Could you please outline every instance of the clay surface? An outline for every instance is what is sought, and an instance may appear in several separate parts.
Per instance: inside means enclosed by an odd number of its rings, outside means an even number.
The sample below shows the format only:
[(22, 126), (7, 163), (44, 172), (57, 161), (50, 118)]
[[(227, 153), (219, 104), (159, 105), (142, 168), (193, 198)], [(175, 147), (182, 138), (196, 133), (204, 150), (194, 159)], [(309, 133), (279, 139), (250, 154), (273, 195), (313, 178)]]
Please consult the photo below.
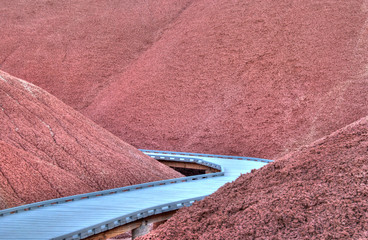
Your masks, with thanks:
[[(137, 147), (168, 150), (240, 155), (270, 158), (277, 161), (241, 177), (192, 207), (183, 209), (165, 224), (144, 239), (368, 239), (367, 205), (368, 97), (368, 2), (361, 0), (238, 1), (228, 0), (204, 0), (110, 1), (0, 0), (0, 68), (41, 86), (120, 138)], [(130, 146), (38, 88), (1, 72), (0, 87), (0, 150), (5, 153), (0, 156), (0, 207), (65, 195), (177, 176), (175, 172), (142, 155)], [(44, 191), (32, 188), (36, 182)]]
[(100, 92), (91, 105), (83, 112), (101, 125), (135, 146), (153, 149), (253, 156), (274, 159), (322, 137), (368, 114), (367, 47), (367, 18), (366, 5), (359, 1), (296, 1), (284, 0), (280, 1), (264, 0), (260, 1), (202, 0), (193, 3), (183, 12), (172, 27), (166, 31), (158, 41), (127, 68), (121, 76)]
[(305, 239), (368, 239), (368, 233), (368, 133), (368, 116), (319, 140), (260, 169), (248, 174), (243, 175), (232, 183), (228, 183), (212, 195), (188, 208), (182, 209), (164, 224), (150, 234), (145, 236), (141, 240), (156, 239), (164, 240), (179, 239), (198, 239), (202, 240), (211, 239)]
[(89, 105), (99, 91), (104, 88), (133, 62), (155, 42), (159, 39), (164, 31), (191, 2), (190, 0), (146, 0), (142, 1), (130, 0), (108, 0), (104, 1), (94, 0), (36, 0), (32, 1), (22, 0), (9, 1), (5, 0), (0, 0), (0, 69), (20, 78), (27, 80), (46, 90), (77, 110), (82, 109)]
[(15, 78), (0, 70), (0, 208), (7, 208), (21, 204), (77, 194), (158, 180), (178, 177), (182, 175), (151, 158), (145, 155), (133, 147), (99, 126), (59, 100), (38, 87), (20, 79)]
[(222, 0), (176, 1), (163, 0), (155, 1), (46, 1), (0, 0), (0, 64), (0, 68), (41, 86), (119, 137), (136, 147), (155, 149), (252, 156), (270, 158), (276, 158), (314, 141), (368, 114), (367, 50), (367, 4), (361, 0), (338, 1), (334, 0), (300, 1), (281, 0), (243, 1)]

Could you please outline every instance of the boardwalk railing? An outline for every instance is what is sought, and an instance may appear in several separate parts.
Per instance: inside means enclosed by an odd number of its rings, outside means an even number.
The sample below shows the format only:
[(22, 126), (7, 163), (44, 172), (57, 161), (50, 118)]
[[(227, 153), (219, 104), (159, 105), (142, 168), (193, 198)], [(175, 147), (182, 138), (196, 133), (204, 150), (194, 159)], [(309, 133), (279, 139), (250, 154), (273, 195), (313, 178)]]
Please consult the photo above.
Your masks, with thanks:
[[(272, 162), (271, 160), (255, 158), (240, 157), (219, 155), (214, 155), (176, 152), (149, 150), (141, 150), (141, 151), (150, 156), (158, 160), (165, 161), (173, 161), (199, 164), (220, 171), (218, 172), (198, 175), (165, 180), (145, 183), (141, 184), (118, 188), (89, 193), (55, 199), (29, 204), (0, 211), (0, 219), (9, 215), (60, 204), (66, 204), (70, 202), (83, 200), (114, 194), (135, 191), (142, 189), (166, 185), (212, 178), (225, 175), (225, 169), (220, 165), (201, 159), (194, 157), (220, 158), (225, 159), (254, 161), (266, 163)], [(200, 196), (204, 193), (201, 193), (198, 197), (180, 200), (150, 207), (126, 214), (105, 221), (70, 232), (56, 237), (52, 236), (54, 240), (77, 240), (86, 238), (135, 221), (159, 214), (176, 210), (185, 206), (189, 206), (207, 196), (208, 195)], [(159, 201), (156, 203), (161, 203), (164, 201)]]
[[(105, 190), (83, 194), (81, 194), (65, 197), (48, 200), (34, 203), (6, 209), (0, 211), (0, 217), (8, 215), (40, 208), (50, 206), (57, 204), (62, 204), (74, 201), (84, 200), (86, 199), (124, 192), (133, 191), (145, 188), (165, 185), (198, 180), (220, 176), (224, 175), (223, 169), (220, 165), (211, 163), (200, 159), (181, 157), (161, 157), (156, 154), (152, 154), (155, 159), (186, 162), (193, 162), (213, 168), (219, 170), (220, 172), (205, 174), (197, 175), (186, 177), (165, 180), (157, 181), (134, 185), (124, 187)], [(151, 154), (147, 155), (151, 156)]]
[(206, 154), (196, 153), (180, 152), (164, 151), (156, 150), (138, 149), (141, 151), (147, 154), (161, 154), (180, 155), (194, 156), (201, 157), (218, 158), (222, 158), (236, 160), (245, 160), (252, 161), (269, 163), (273, 161), (272, 160), (260, 158), (247, 157), (243, 157), (227, 155), (220, 155)]
[(212, 168), (217, 170), (221, 172), (223, 171), (222, 166), (211, 162), (205, 161), (201, 159), (196, 158), (178, 157), (166, 156), (155, 154), (149, 153), (145, 153), (148, 155), (156, 159), (156, 160), (165, 161), (186, 162), (184, 163), (194, 163)]
[(92, 226), (73, 232), (51, 239), (53, 240), (73, 240), (86, 238), (112, 229), (135, 221), (141, 219), (154, 215), (162, 213), (176, 210), (181, 208), (191, 206), (195, 202), (203, 199), (207, 196), (203, 196), (170, 203), (168, 204), (164, 204), (134, 212), (130, 214), (124, 215), (120, 217)]

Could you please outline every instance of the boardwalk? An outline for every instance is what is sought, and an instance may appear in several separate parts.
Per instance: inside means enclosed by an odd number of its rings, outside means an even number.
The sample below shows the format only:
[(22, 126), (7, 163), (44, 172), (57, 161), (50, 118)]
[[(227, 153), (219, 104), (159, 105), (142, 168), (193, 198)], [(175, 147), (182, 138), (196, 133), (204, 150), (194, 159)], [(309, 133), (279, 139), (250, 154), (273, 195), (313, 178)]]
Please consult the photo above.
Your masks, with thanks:
[(199, 199), (211, 194), (224, 184), (235, 180), (239, 175), (264, 166), (270, 160), (250, 158), (238, 158), (232, 159), (228, 156), (198, 154), (141, 150), (145, 153), (157, 159), (168, 159), (172, 158), (183, 161), (205, 161), (201, 164), (212, 163), (219, 168), (221, 172), (202, 175), (184, 178), (174, 181), (162, 181), (144, 184), (106, 191), (102, 191), (98, 194), (87, 194), (74, 197), (64, 198), (55, 202), (48, 201), (0, 211), (0, 239), (38, 239), (82, 239), (110, 228), (116, 227), (140, 218), (192, 204), (194, 200)]

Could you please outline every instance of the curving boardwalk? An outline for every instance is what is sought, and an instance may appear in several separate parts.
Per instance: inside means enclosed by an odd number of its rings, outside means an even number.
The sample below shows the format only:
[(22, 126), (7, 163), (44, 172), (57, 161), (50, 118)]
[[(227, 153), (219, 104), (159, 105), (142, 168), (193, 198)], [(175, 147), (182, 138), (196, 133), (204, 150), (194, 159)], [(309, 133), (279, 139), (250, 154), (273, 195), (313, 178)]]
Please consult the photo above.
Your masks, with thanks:
[(120, 188), (56, 199), (17, 207), (0, 211), (0, 239), (78, 239), (82, 239), (146, 217), (175, 210), (185, 206), (190, 206), (193, 202), (201, 199), (211, 194), (224, 184), (235, 180), (241, 174), (248, 173), (253, 169), (257, 169), (272, 161), (265, 159), (202, 154), (147, 150), (140, 150), (148, 155), (160, 160), (184, 162), (195, 162), (218, 170), (218, 172), (175, 179), (153, 182)]

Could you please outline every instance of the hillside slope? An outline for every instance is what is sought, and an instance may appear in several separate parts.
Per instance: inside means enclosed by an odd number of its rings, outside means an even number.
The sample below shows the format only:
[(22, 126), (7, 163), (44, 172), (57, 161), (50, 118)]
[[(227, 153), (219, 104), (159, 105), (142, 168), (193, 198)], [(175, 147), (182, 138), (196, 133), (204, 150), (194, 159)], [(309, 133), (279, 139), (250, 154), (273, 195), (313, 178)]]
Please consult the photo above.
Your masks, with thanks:
[(32, 1), (16, 0), (12, 1), (0, 0), (0, 69), (18, 77), (33, 83), (49, 92), (77, 110), (87, 107), (98, 92), (102, 89), (145, 51), (156, 41), (157, 41), (165, 30), (191, 2), (191, 0), (148, 0), (144, 1), (128, 0), (108, 0), (104, 1), (94, 0), (36, 0)]
[(0, 182), (1, 186), (0, 199), (0, 207), (4, 208), (26, 203), (75, 194), (158, 180), (178, 177), (182, 175), (149, 157), (105, 130), (43, 90), (25, 81), (15, 78), (4, 72), (0, 71)]
[(188, 208), (183, 209), (173, 216), (169, 221), (154, 232), (142, 239), (201, 239), (331, 239), (368, 239), (368, 116), (354, 123), (325, 137), (302, 149), (250, 173), (243, 175), (232, 183), (228, 183), (212, 195)]
[(280, 1), (182, 0), (136, 1), (132, 0), (86, 1), (12, 1), (0, 0), (0, 69), (32, 82), (45, 89), (124, 140), (137, 147), (168, 150), (240, 155), (273, 158), (280, 156), (312, 142), (368, 114), (367, 53), (367, 1), (355, 0)]
[(200, 0), (193, 3), (179, 16), (174, 24), (145, 52), (95, 97), (92, 104), (82, 112), (101, 125), (135, 146), (158, 149), (253, 156), (269, 158), (280, 156), (312, 142), (368, 114), (367, 47), (367, 6), (365, 1), (352, 0), (346, 1), (294, 1), (286, 0), (278, 1), (264, 0), (260, 1)]

